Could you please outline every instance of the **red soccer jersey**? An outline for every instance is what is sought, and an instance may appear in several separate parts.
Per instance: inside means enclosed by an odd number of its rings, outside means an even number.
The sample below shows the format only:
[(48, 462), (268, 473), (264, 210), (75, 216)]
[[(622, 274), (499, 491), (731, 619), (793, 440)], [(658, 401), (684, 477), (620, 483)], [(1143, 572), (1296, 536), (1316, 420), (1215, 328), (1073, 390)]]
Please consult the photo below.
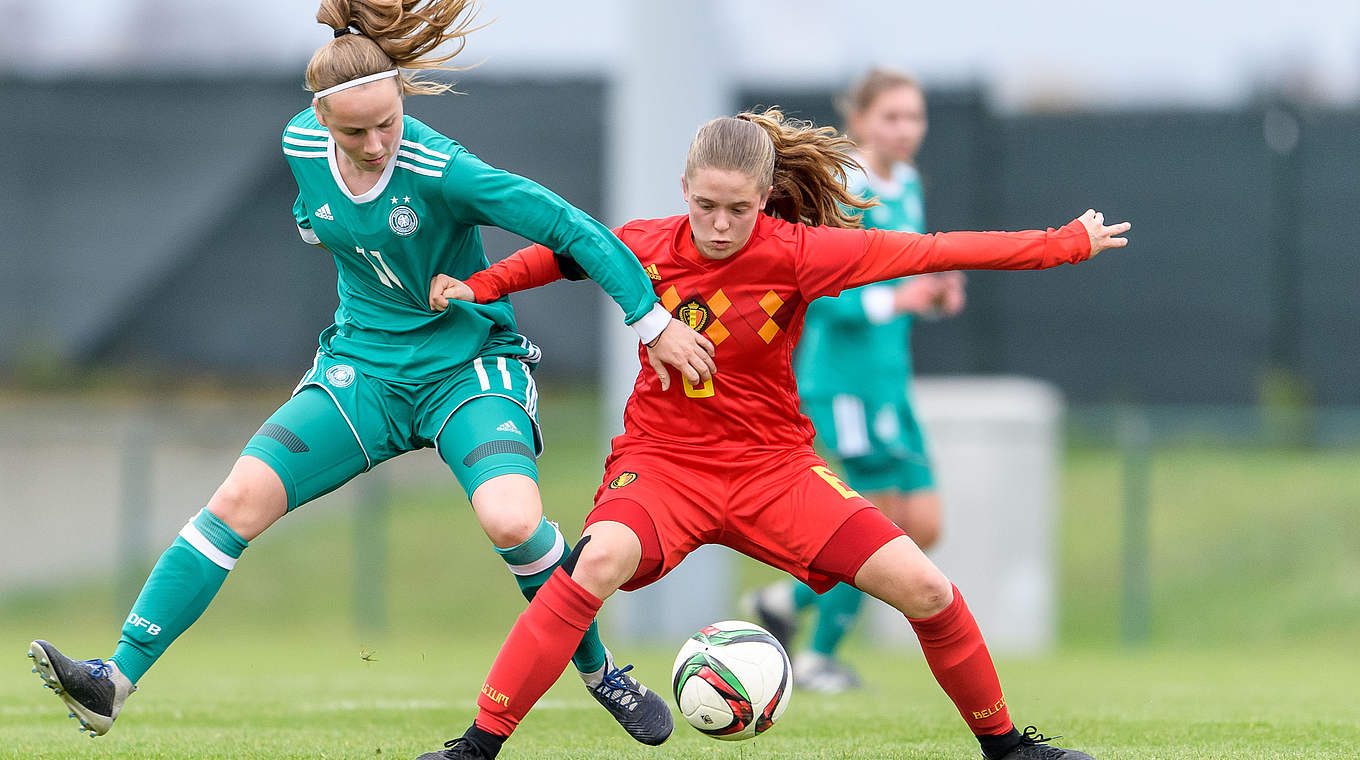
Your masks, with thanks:
[[(1060, 230), (1016, 232), (958, 232), (922, 235), (889, 231), (811, 227), (760, 215), (749, 242), (733, 256), (716, 261), (703, 258), (692, 243), (688, 215), (630, 222), (615, 231), (648, 271), (664, 309), (715, 343), (718, 372), (710, 382), (696, 388), (669, 370), (674, 381), (665, 393), (646, 360), (645, 348), (638, 347), (642, 367), (624, 412), (625, 433), (612, 442), (616, 452), (632, 445), (700, 447), (717, 455), (755, 449), (769, 450), (810, 444), (815, 430), (800, 410), (792, 363), (793, 350), (801, 333), (807, 304), (814, 299), (873, 282), (926, 272), (959, 269), (1034, 269), (1081, 261), (1090, 255), (1090, 241), (1085, 227), (1074, 221)], [(550, 250), (536, 245), (522, 250), (468, 280), (479, 303), (562, 277)]]

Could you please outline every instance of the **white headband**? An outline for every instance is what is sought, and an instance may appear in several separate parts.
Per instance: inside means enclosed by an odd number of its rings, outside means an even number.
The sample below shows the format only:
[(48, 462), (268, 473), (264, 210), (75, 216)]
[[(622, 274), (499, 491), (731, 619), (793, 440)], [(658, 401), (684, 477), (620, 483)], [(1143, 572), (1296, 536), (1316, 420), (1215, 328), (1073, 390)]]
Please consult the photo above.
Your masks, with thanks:
[(364, 76), (344, 82), (334, 86), (315, 93), (314, 97), (318, 99), (343, 90), (386, 78), (398, 76), (399, 70), (396, 69), (389, 70)]

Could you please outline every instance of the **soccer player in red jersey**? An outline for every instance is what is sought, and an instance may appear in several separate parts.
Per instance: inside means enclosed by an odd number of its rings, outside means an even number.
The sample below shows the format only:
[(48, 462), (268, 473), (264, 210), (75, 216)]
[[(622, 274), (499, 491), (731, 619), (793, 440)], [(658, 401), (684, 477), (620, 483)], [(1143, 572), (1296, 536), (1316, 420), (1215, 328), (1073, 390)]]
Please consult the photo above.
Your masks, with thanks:
[[(868, 283), (927, 272), (963, 269), (1034, 269), (1078, 262), (1126, 242), (1127, 223), (1108, 225), (1092, 210), (1058, 230), (916, 234), (862, 228), (846, 210), (867, 206), (844, 189), (850, 143), (832, 130), (786, 120), (774, 109), (713, 120), (700, 129), (689, 150), (682, 184), (688, 215), (627, 223), (615, 231), (646, 268), (664, 307), (713, 342), (720, 371), (705, 383), (671, 383), (666, 373), (640, 372), (624, 413), (625, 433), (615, 438), (582, 538), (569, 560), (545, 584), (511, 630), (481, 690), (475, 724), (461, 737), (419, 759), (492, 758), (529, 709), (565, 669), (577, 641), (610, 593), (650, 585), (702, 544), (719, 543), (779, 568), (821, 592), (838, 582), (850, 583), (902, 611), (917, 635), (930, 668), (991, 760), (1090, 760), (1085, 753), (1053, 747), (1033, 729), (1015, 730), (986, 645), (958, 590), (896, 525), (838, 478), (812, 450), (813, 426), (800, 412), (791, 359), (809, 301)], [(431, 306), (439, 310), (452, 298), (484, 302), (580, 272), (570, 260), (533, 245), (462, 282), (440, 274), (431, 281)], [(644, 346), (639, 352), (643, 366), (658, 364)]]

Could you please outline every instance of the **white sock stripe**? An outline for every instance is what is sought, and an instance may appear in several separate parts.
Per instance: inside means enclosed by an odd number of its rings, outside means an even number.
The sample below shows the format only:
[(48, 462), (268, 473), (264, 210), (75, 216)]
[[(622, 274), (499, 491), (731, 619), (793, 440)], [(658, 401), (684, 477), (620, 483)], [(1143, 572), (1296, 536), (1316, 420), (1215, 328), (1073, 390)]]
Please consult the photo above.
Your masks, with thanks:
[(195, 526), (191, 520), (179, 531), (179, 536), (183, 538), (196, 550), (213, 563), (229, 571), (233, 569), (237, 560), (219, 549)]
[(518, 576), (527, 576), (536, 574), (556, 564), (565, 554), (565, 538), (554, 525), (556, 536), (554, 545), (545, 555), (533, 562), (522, 565), (515, 565), (507, 564), (512, 573)]

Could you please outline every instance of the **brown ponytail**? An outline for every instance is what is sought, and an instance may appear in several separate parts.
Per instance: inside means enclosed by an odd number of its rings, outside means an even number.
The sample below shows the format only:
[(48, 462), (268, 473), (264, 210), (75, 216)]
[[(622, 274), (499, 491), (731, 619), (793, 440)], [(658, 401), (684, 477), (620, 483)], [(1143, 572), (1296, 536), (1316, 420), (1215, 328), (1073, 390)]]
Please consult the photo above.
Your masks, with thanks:
[[(476, 12), (476, 0), (322, 0), (315, 20), (339, 32), (353, 27), (359, 34), (341, 34), (315, 52), (306, 69), (306, 88), (314, 93), (360, 77), (394, 69), (440, 69), (453, 71), (461, 68), (441, 65), (459, 54), (465, 46), (465, 36), (479, 27), (472, 27)], [(451, 84), (416, 79), (402, 72), (398, 77), (403, 94), (438, 94), (451, 90)], [(447, 42), (455, 43), (450, 53), (425, 57)]]
[(847, 171), (858, 170), (858, 165), (848, 153), (855, 145), (832, 127), (817, 127), (806, 121), (786, 118), (780, 110), (772, 107), (760, 113), (748, 112), (712, 120), (701, 127), (688, 151), (685, 173), (690, 177), (697, 168), (712, 168), (739, 171), (753, 178), (760, 187), (773, 186), (765, 212), (777, 218), (813, 226), (860, 227), (859, 214), (854, 212), (876, 204), (853, 195), (846, 189)]

